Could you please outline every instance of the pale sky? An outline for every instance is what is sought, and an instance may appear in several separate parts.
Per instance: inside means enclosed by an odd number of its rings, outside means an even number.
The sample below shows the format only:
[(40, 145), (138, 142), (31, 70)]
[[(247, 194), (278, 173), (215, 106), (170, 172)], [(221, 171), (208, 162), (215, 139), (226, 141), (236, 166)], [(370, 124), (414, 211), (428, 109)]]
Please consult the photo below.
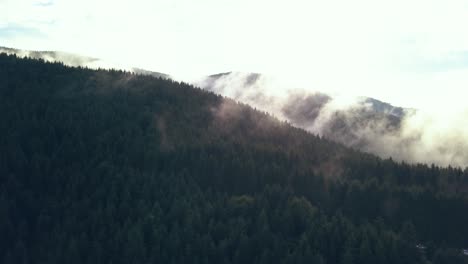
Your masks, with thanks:
[(456, 114), (468, 108), (468, 0), (396, 0), (388, 1), (368, 0), (288, 1), (260, 0), (132, 0), (0, 0), (0, 46), (36, 50), (58, 50), (96, 57), (118, 63), (166, 73), (187, 80), (204, 75), (228, 71), (256, 72), (274, 75), (290, 85), (313, 90), (336, 91), (348, 94), (370, 96), (402, 106), (429, 109), (436, 103), (447, 111)]

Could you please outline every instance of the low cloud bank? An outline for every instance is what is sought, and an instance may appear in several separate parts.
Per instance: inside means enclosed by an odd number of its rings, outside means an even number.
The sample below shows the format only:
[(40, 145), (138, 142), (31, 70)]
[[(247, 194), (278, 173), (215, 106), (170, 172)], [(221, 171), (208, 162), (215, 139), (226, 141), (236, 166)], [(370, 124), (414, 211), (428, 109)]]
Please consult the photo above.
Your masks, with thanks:
[(468, 111), (458, 111), (451, 114), (445, 109), (438, 111), (435, 105), (432, 112), (420, 110), (400, 108), (371, 98), (330, 95), (316, 91), (312, 92), (301, 89), (287, 88), (279, 84), (273, 79), (259, 74), (245, 73), (224, 73), (206, 77), (194, 82), (197, 86), (251, 105), (256, 108), (269, 112), (290, 123), (314, 133), (363, 151), (373, 153), (385, 158), (391, 157), (395, 160), (416, 163), (436, 164), (443, 166), (450, 166), (468, 167)]
[[(205, 89), (234, 99), (275, 115), (279, 118), (311, 132), (360, 150), (376, 154), (384, 158), (391, 157), (396, 160), (417, 163), (435, 164), (445, 166), (450, 166), (468, 167), (468, 108), (457, 104), (453, 106), (453, 111), (442, 106), (436, 105), (429, 111), (399, 108), (371, 98), (324, 94), (318, 89), (306, 90), (300, 89), (271, 77), (255, 73), (244, 73), (228, 72), (205, 77), (192, 83)], [(0, 53), (14, 54), (18, 56), (40, 59), (51, 62), (60, 61), (69, 66), (80, 67), (111, 69), (119, 69), (131, 72), (165, 78), (172, 78), (166, 74), (110, 63), (99, 59), (62, 52), (48, 51), (29, 51), (0, 47)], [(295, 77), (291, 76), (293, 82)]]

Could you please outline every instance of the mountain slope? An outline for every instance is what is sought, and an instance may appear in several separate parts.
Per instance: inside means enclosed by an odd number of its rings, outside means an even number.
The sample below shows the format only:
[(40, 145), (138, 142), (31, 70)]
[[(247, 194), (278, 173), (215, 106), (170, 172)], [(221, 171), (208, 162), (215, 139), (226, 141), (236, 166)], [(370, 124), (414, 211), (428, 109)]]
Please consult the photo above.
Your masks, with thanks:
[[(467, 243), (468, 204), (467, 200), (468, 170), (400, 164), (355, 151), (312, 135), (250, 107), (182, 83), (123, 72), (69, 68), (60, 64), (0, 55), (0, 234), (0, 258), (6, 263), (145, 263), (149, 262), (180, 263), (423, 263), (428, 259), (440, 264), (450, 258), (464, 262), (459, 249)], [(429, 249), (422, 253), (416, 245), (423, 242)]]
[[(434, 145), (430, 139), (439, 135), (440, 131), (427, 130), (424, 126), (425, 122), (431, 125), (431, 121), (420, 122), (424, 119), (430, 119), (430, 116), (425, 116), (419, 111), (397, 107), (368, 97), (357, 97), (342, 106), (339, 98), (321, 93), (312, 93), (304, 91), (297, 91), (293, 89), (277, 94), (275, 90), (283, 91), (285, 87), (276, 87), (262, 74), (252, 73), (226, 72), (208, 76), (195, 84), (206, 90), (226, 96), (268, 112), (301, 128), (352, 148), (370, 153), (376, 154), (384, 158), (391, 157), (398, 160), (416, 163), (421, 162), (429, 164), (434, 163), (439, 165), (468, 166), (468, 155), (466, 142), (463, 138), (450, 136), (450, 132), (445, 132), (449, 145), (441, 143)], [(0, 47), (0, 52), (5, 52), (9, 54), (16, 54), (21, 57), (27, 56), (48, 61), (62, 62), (68, 66), (111, 69), (109, 68), (121, 69), (138, 74), (154, 76), (158, 78), (171, 79), (170, 75), (138, 68), (130, 68), (113, 64), (102, 60), (63, 52), (43, 51), (27, 51)]]
[(425, 147), (421, 140), (423, 131), (411, 127), (411, 118), (415, 117), (418, 111), (414, 109), (407, 109), (391, 105), (372, 98), (365, 97), (347, 98), (344, 104), (339, 96), (333, 96), (319, 92), (310, 92), (278, 87), (274, 80), (260, 74), (252, 73), (227, 72), (208, 76), (195, 83), (204, 89), (227, 96), (269, 112), (298, 127), (353, 148), (378, 155), (385, 158), (390, 157), (415, 163), (419, 162), (457, 165), (462, 166), (468, 165), (466, 161), (468, 157), (456, 149), (450, 150), (453, 155), (452, 159), (445, 153), (441, 153), (435, 149), (428, 149), (427, 153), (432, 153), (433, 159), (414, 154), (420, 149)]

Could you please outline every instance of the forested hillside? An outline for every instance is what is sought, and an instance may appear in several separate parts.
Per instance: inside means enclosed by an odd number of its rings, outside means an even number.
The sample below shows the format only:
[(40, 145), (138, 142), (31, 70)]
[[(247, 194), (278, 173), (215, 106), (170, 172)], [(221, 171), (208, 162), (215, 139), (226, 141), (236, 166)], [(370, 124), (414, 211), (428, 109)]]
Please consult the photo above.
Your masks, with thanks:
[(182, 83), (118, 71), (98, 71), (29, 59), (21, 59), (3, 54), (0, 58), (0, 263), (314, 263), (342, 264), (407, 263), (468, 263), (460, 249), (468, 247), (468, 170), (396, 163), (351, 150), (291, 126), (253, 108)]

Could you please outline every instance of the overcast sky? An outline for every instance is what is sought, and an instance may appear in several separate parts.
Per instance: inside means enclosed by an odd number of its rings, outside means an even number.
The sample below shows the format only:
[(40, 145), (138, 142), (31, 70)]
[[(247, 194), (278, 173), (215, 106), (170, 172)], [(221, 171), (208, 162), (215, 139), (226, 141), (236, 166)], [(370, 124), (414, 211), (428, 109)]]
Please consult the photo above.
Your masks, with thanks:
[(468, 1), (456, 0), (398, 0), (386, 1), (370, 0), (338, 1), (210, 0), (47, 0), (0, 0), (0, 45), (17, 48), (39, 50), (59, 50), (97, 57), (115, 62), (167, 73), (187, 79), (202, 75), (228, 71), (258, 72), (271, 74), (290, 81), (291, 85), (313, 90), (336, 91), (350, 94), (371, 96), (403, 106), (430, 109), (436, 103), (447, 111), (455, 113), (467, 109), (468, 85)]

